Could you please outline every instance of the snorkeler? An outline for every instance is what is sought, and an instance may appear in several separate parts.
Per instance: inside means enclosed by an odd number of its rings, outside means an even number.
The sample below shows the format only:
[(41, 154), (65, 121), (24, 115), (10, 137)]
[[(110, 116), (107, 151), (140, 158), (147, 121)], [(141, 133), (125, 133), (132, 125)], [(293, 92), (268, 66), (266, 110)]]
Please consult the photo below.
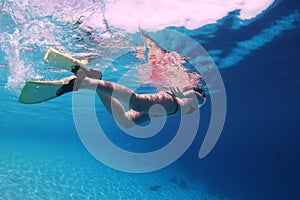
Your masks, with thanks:
[[(170, 88), (170, 91), (165, 92), (163, 91), (153, 94), (138, 94), (126, 87), (119, 84), (98, 79), (98, 77), (102, 76), (101, 72), (93, 71), (93, 73), (88, 72), (83, 68), (78, 67), (75, 75), (69, 77), (68, 83), (63, 85), (57, 92), (57, 96), (60, 96), (68, 92), (75, 91), (82, 89), (89, 89), (94, 90), (96, 87), (96, 91), (108, 112), (113, 115), (118, 124), (124, 128), (129, 128), (147, 121), (152, 117), (189, 114), (196, 110), (205, 103), (206, 98), (204, 90), (201, 88), (186, 88), (182, 91), (178, 88)], [(127, 112), (122, 104), (127, 102), (130, 109)], [(151, 107), (157, 104), (160, 105), (165, 109)]]
[[(84, 89), (96, 90), (98, 95), (108, 112), (113, 116), (120, 126), (125, 128), (129, 128), (147, 121), (152, 117), (189, 114), (196, 110), (200, 106), (204, 104), (206, 99), (204, 89), (194, 87), (194, 83), (190, 82), (180, 89), (171, 86), (169, 91), (163, 91), (153, 94), (138, 94), (126, 87), (116, 83), (102, 80), (102, 74), (101, 72), (85, 66), (86, 60), (79, 60), (52, 48), (50, 48), (43, 59), (51, 66), (67, 70), (75, 74), (71, 76), (60, 80), (50, 81), (27, 81), (19, 97), (19, 102), (28, 104), (44, 102), (62, 95), (68, 92)], [(184, 69), (182, 66), (186, 62), (180, 55), (175, 52), (168, 52), (161, 48), (157, 43), (147, 36), (141, 31), (142, 37), (145, 41), (146, 46), (137, 53), (137, 57), (143, 58), (146, 55), (148, 62), (152, 68), (150, 77), (154, 82), (161, 80), (166, 69), (171, 69), (172, 73), (175, 73), (174, 70), (180, 72)], [(128, 105), (130, 109), (127, 112), (122, 103)], [(184, 76), (184, 72), (179, 74)], [(191, 78), (191, 74), (186, 78)]]

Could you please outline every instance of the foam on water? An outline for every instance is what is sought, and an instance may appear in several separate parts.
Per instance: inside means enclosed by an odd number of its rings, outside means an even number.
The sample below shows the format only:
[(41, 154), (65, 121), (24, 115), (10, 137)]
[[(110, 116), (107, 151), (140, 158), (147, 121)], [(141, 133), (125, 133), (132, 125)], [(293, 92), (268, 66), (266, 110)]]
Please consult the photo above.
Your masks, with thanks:
[(31, 78), (35, 77), (38, 78), (34, 71), (31, 67), (26, 67), (24, 63), (21, 59), (20, 50), (21, 52), (20, 44), (18, 40), (19, 36), (19, 33), (17, 29), (12, 35), (5, 35), (8, 36), (8, 40), (6, 41), (10, 41), (9, 45), (4, 48), (2, 46), (2, 48), (5, 52), (7, 56), (6, 57), (8, 64), (10, 74), (8, 78), (7, 87), (7, 88), (12, 89), (17, 88), (21, 85), (23, 84), (26, 79), (27, 78)]

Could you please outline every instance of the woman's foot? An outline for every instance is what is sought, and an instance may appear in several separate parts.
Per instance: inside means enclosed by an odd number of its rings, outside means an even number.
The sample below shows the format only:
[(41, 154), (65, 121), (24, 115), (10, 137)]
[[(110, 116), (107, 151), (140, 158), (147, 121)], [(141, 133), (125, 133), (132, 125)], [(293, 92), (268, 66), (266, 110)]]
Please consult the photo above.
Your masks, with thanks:
[(95, 79), (102, 79), (102, 72), (95, 70), (91, 68), (86, 67), (77, 65), (73, 66), (72, 67), (72, 72), (76, 75), (80, 70), (84, 72), (85, 73), (87, 77)]
[(74, 74), (75, 75), (62, 79), (62, 84), (65, 84), (56, 92), (57, 96), (60, 96), (66, 93), (78, 90), (82, 82), (85, 78), (97, 79), (98, 80), (102, 78), (102, 72), (86, 67), (77, 65), (73, 66), (72, 67), (72, 71)]
[(57, 90), (56, 95), (59, 96), (60, 96), (66, 93), (73, 91), (74, 86), (76, 78), (75, 74), (74, 76), (73, 74), (72, 76), (64, 78), (63, 80), (62, 78), (62, 82), (64, 85)]
[(63, 95), (64, 94), (69, 92), (76, 91), (79, 89), (82, 82), (87, 76), (85, 72), (81, 69), (78, 69), (75, 74), (69, 77), (67, 77), (61, 80), (64, 85), (57, 90), (56, 95), (59, 96)]

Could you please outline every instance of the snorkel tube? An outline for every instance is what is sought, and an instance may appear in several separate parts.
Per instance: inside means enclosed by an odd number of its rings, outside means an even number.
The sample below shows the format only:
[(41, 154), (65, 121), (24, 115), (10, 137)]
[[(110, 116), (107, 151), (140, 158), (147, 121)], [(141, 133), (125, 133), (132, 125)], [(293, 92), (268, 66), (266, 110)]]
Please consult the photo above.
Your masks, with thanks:
[(199, 104), (198, 107), (199, 108), (203, 106), (206, 102), (206, 97), (205, 90), (202, 88), (198, 88), (194, 87), (193, 90), (195, 91), (197, 98), (198, 102), (202, 102), (201, 101), (203, 102)]

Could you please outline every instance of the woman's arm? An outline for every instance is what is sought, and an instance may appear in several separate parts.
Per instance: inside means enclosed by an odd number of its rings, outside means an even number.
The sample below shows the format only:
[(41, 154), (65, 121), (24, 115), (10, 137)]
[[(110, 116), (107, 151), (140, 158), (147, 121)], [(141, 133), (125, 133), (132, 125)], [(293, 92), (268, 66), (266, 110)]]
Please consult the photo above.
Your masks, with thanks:
[(188, 114), (194, 111), (198, 106), (198, 105), (194, 98), (177, 98), (177, 103), (179, 104), (181, 112), (181, 114)]

